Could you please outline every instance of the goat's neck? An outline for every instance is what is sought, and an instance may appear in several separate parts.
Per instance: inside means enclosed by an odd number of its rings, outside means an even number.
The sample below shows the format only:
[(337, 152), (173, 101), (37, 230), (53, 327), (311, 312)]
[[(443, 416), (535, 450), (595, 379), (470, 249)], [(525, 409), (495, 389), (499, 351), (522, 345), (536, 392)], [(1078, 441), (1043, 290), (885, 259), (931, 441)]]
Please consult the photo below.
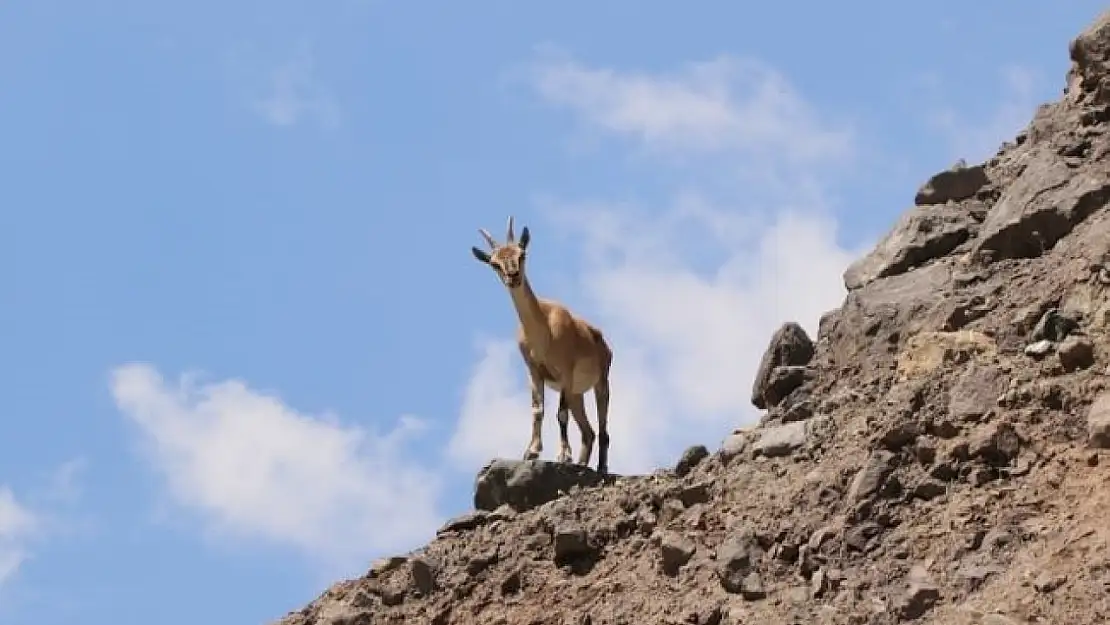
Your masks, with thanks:
[(546, 352), (551, 341), (551, 332), (544, 314), (526, 276), (523, 276), (519, 287), (509, 289), (513, 304), (523, 328), (525, 336), (531, 349), (535, 352), (542, 355)]

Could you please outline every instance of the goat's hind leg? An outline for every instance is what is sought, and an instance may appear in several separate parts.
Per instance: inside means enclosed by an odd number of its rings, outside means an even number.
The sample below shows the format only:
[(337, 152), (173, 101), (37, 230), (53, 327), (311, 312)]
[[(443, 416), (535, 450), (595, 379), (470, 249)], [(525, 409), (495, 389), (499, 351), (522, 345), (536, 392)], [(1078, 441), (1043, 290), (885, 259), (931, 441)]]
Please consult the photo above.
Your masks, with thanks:
[(609, 443), (608, 420), (610, 393), (610, 388), (608, 376), (604, 376), (594, 389), (597, 410), (598, 428), (598, 461), (597, 472), (603, 475), (608, 474), (608, 457)]
[(577, 463), (581, 465), (588, 465), (596, 436), (594, 431), (590, 423), (586, 412), (583, 394), (568, 396), (568, 403), (572, 414), (579, 429), (581, 437), (581, 445)]

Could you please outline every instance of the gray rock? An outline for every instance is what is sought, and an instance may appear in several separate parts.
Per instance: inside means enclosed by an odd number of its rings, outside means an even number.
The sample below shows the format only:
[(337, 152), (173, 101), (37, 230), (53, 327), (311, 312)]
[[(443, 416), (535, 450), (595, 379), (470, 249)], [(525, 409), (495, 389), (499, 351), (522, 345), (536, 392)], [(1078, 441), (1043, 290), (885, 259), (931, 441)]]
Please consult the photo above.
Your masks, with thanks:
[(715, 572), (722, 587), (728, 593), (741, 593), (744, 587), (745, 579), (763, 555), (750, 531), (744, 531), (728, 538), (716, 548)]
[(662, 570), (669, 575), (673, 575), (690, 560), (696, 551), (696, 544), (689, 538), (676, 532), (666, 532), (661, 536), (660, 549)]
[(944, 204), (950, 201), (958, 202), (973, 196), (989, 182), (988, 178), (982, 165), (967, 167), (961, 163), (947, 170), (937, 173), (920, 188), (915, 195), (914, 203), (918, 206), (934, 204)]
[(423, 556), (417, 556), (410, 561), (410, 571), (412, 584), (419, 594), (426, 596), (431, 594), (436, 589), (436, 583), (440, 568), (437, 563)]
[(762, 599), (766, 597), (766, 591), (759, 573), (755, 571), (751, 571), (742, 579), (739, 590), (740, 594), (745, 600), (754, 601)]
[(1005, 389), (1005, 382), (1001, 372), (995, 367), (971, 363), (951, 390), (948, 410), (950, 417), (963, 421), (981, 418), (994, 410), (998, 397)]
[(864, 465), (857, 473), (850, 485), (847, 497), (849, 502), (857, 503), (878, 493), (880, 489), (896, 467), (896, 455), (886, 450), (874, 450), (869, 456)]
[(1055, 345), (1049, 340), (1045, 339), (1030, 344), (1025, 347), (1024, 352), (1027, 355), (1038, 359), (1042, 358), (1053, 351)]
[(776, 367), (772, 370), (763, 388), (762, 399), (765, 406), (769, 408), (774, 408), (813, 377), (813, 371), (806, 366), (798, 365), (785, 365)]
[(778, 426), (769, 427), (761, 431), (759, 437), (752, 446), (754, 452), (770, 457), (779, 457), (789, 455), (806, 443), (808, 422), (794, 422)]
[(764, 394), (774, 369), (783, 366), (804, 366), (809, 364), (815, 353), (814, 344), (801, 325), (795, 322), (786, 322), (773, 335), (761, 359), (753, 384), (751, 401), (754, 406), (763, 410), (768, 406), (764, 399)]
[(1068, 98), (1074, 101), (1083, 101), (1089, 99), (1105, 104), (1110, 98), (1110, 89), (1106, 89), (1110, 78), (1110, 13), (1103, 12), (1081, 33), (1069, 43), (1069, 54), (1072, 64), (1068, 72), (1067, 91)]
[(461, 532), (470, 531), (480, 527), (490, 521), (490, 513), (483, 510), (476, 510), (476, 511), (458, 516), (447, 521), (438, 531), (439, 534), (454, 532)]
[(993, 423), (975, 433), (971, 438), (968, 445), (968, 450), (971, 457), (979, 459), (989, 465), (998, 467), (1008, 465), (1020, 452), (1024, 442), (1012, 425), (1004, 422), (1000, 423)]
[(562, 496), (575, 486), (584, 487), (595, 486), (603, 483), (604, 477), (587, 466), (538, 460), (525, 461), (521, 460), (495, 459), (480, 470), (475, 481), (474, 506), (477, 510), (492, 511), (505, 504), (518, 512), (536, 507)]
[(1071, 316), (1063, 314), (1056, 308), (1049, 308), (1042, 315), (1033, 329), (1030, 337), (1032, 341), (1048, 340), (1054, 342), (1059, 342), (1066, 338), (1071, 332), (1078, 328), (1078, 321)]
[(1110, 392), (1102, 392), (1095, 400), (1089, 408), (1087, 417), (1088, 431), (1088, 443), (1090, 447), (1106, 449), (1110, 447)]
[(939, 588), (925, 569), (919, 566), (915, 566), (911, 569), (908, 579), (908, 587), (898, 606), (899, 615), (904, 620), (918, 619), (931, 609), (940, 599), (940, 593)]
[(591, 552), (592, 550), (588, 540), (588, 534), (584, 528), (573, 522), (556, 527), (552, 535), (553, 541), (554, 557), (557, 562), (563, 562)]
[(936, 206), (918, 206), (903, 214), (892, 228), (871, 252), (850, 264), (843, 276), (845, 287), (850, 290), (855, 290), (877, 279), (904, 273), (931, 260), (944, 256), (969, 239), (972, 219), (968, 212), (958, 207)]
[(722, 443), (720, 452), (722, 461), (726, 464), (735, 457), (743, 453), (748, 447), (752, 438), (751, 432), (744, 432), (736, 432), (726, 437)]
[(1067, 581), (1067, 576), (1063, 574), (1057, 574), (1045, 572), (1038, 575), (1033, 582), (1034, 589), (1038, 592), (1043, 593), (1050, 593), (1062, 587)]
[(687, 448), (683, 453), (675, 467), (675, 474), (680, 477), (687, 475), (696, 466), (709, 456), (709, 450), (703, 445), (697, 445)]
[(657, 518), (658, 526), (665, 527), (680, 516), (687, 508), (679, 498), (667, 498), (662, 503)]
[(1095, 363), (1094, 343), (1085, 337), (1070, 335), (1057, 346), (1057, 356), (1064, 370), (1070, 372), (1089, 367)]

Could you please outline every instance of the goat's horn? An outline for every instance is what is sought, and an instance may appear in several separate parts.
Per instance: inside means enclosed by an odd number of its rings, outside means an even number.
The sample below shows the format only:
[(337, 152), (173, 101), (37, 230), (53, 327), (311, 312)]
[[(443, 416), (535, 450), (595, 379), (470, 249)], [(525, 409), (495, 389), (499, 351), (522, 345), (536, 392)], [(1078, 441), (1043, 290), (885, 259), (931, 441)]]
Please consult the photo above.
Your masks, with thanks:
[(509, 216), (508, 220), (507, 231), (507, 242), (515, 242), (515, 236), (513, 230), (513, 216)]
[(492, 250), (498, 247), (495, 241), (488, 231), (482, 228), (481, 227), (478, 231), (488, 244)]

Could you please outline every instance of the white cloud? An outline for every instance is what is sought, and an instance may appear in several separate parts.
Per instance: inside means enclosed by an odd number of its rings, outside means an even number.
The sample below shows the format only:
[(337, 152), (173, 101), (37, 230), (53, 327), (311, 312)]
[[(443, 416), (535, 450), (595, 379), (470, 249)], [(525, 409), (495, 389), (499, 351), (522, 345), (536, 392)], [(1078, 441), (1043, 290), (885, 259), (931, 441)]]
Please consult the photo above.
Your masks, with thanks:
[[(640, 141), (665, 167), (675, 153), (696, 153), (713, 159), (704, 166), (724, 172), (747, 171), (750, 185), (726, 189), (704, 187), (703, 176), (680, 181), (670, 200), (644, 207), (600, 200), (546, 202), (551, 224), (581, 246), (582, 268), (575, 281), (582, 289), (566, 302), (602, 328), (614, 347), (611, 417), (611, 470), (623, 473), (642, 472), (674, 461), (683, 446), (702, 442), (713, 447), (731, 428), (758, 418), (749, 401), (754, 371), (773, 331), (785, 320), (798, 320), (815, 337), (818, 318), (843, 300), (842, 272), (859, 253), (840, 246), (828, 191), (819, 181), (855, 151), (852, 130), (824, 121), (780, 74), (755, 61), (724, 58), (689, 66), (684, 72), (655, 75), (586, 68), (566, 61), (539, 65), (535, 88), (547, 100), (567, 107), (597, 131)], [(490, 342), (474, 369), (450, 452), (457, 462), (474, 464), (495, 455), (519, 456), (527, 443), (530, 417), (523, 365), (511, 341)], [(548, 398), (544, 457), (553, 457), (557, 444), (553, 398)], [(553, 295), (542, 278), (535, 285), (540, 294)], [(508, 299), (490, 305), (510, 306)]]
[(706, 153), (738, 152), (753, 156), (775, 151), (776, 158), (803, 163), (845, 157), (851, 153), (852, 135), (850, 129), (825, 126), (817, 120), (812, 109), (782, 75), (759, 61), (724, 56), (702, 63), (691, 63), (680, 72), (655, 75), (638, 72), (620, 72), (605, 68), (589, 68), (560, 56), (534, 66), (536, 90), (548, 101), (576, 113), (593, 128), (633, 136), (647, 146), (663, 152), (672, 151)]
[(339, 109), (334, 97), (316, 76), (314, 55), (309, 45), (301, 44), (291, 59), (270, 72), (265, 95), (254, 99), (252, 107), (270, 123), (279, 126), (292, 126), (309, 117), (313, 117), (322, 125), (329, 128), (337, 126), (340, 121)]
[(951, 103), (944, 102), (945, 87), (938, 76), (930, 76), (926, 82), (932, 98), (941, 101), (927, 117), (928, 124), (940, 132), (948, 146), (949, 155), (953, 160), (963, 158), (969, 163), (977, 163), (993, 156), (1004, 141), (1012, 140), (1015, 135), (1028, 124), (1038, 105), (1038, 78), (1032, 71), (1020, 66), (1013, 65), (1001, 69), (999, 80), (1002, 96), (993, 109), (978, 117), (959, 113)]
[(11, 579), (29, 556), (28, 543), (38, 532), (40, 525), (39, 517), (16, 498), (10, 487), (0, 485), (0, 586)]
[(183, 375), (177, 384), (167, 384), (156, 369), (146, 364), (127, 364), (112, 371), (111, 388), (118, 407), (141, 434), (147, 459), (164, 479), (171, 501), (198, 514), (213, 532), (249, 538), (260, 538), (298, 548), (314, 560), (345, 567), (361, 565), (370, 554), (414, 545), (434, 530), (440, 520), (435, 506), (440, 484), (438, 475), (424, 468), (426, 459), (406, 457), (406, 444), (424, 428), (421, 420), (403, 416), (393, 430), (383, 435), (355, 425), (344, 425), (330, 415), (314, 416), (300, 413), (274, 396), (253, 390), (237, 379), (201, 384), (195, 375)]

